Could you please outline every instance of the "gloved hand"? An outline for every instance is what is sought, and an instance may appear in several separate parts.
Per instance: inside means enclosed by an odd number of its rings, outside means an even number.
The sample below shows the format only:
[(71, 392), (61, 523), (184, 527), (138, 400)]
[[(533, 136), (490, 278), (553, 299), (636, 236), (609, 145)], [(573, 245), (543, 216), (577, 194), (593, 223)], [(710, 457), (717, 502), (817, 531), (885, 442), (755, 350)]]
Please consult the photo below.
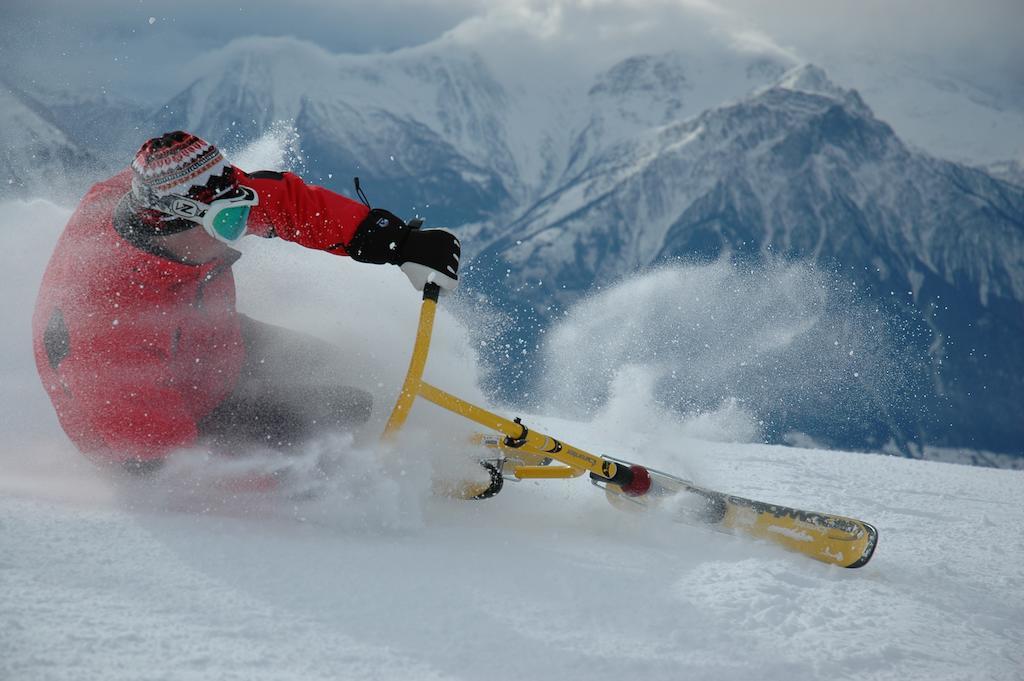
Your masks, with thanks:
[(460, 241), (450, 232), (443, 229), (410, 230), (401, 253), (402, 260), (400, 267), (416, 290), (423, 290), (426, 283), (434, 283), (446, 290), (454, 290), (458, 284), (458, 272), (461, 250)]
[(392, 213), (381, 209), (372, 209), (358, 228), (347, 249), (350, 256), (357, 261), (381, 264), (386, 263), (399, 265), (417, 290), (422, 290), (427, 282), (432, 282), (447, 290), (454, 290), (458, 284), (458, 271), (461, 249), (459, 241), (452, 233), (442, 229), (423, 230), (413, 229)]

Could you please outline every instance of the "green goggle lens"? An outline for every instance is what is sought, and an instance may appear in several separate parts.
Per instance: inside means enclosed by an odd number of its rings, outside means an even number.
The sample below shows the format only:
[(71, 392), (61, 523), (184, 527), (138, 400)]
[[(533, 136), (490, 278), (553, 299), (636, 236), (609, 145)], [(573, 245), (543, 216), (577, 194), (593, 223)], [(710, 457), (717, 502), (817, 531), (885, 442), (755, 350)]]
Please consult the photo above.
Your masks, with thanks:
[(220, 238), (229, 241), (234, 241), (241, 237), (245, 231), (250, 210), (250, 206), (239, 206), (222, 209), (214, 216), (212, 223), (213, 229)]

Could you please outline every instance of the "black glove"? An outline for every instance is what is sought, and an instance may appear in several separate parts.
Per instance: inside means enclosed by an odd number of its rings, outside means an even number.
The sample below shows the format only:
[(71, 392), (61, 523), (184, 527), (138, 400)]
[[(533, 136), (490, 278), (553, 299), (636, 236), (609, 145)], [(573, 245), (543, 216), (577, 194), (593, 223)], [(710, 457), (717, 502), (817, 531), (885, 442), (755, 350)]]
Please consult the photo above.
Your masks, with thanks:
[(399, 265), (417, 290), (422, 290), (426, 283), (431, 282), (451, 291), (458, 285), (458, 271), (461, 248), (458, 239), (451, 233), (444, 229), (423, 230), (413, 229), (395, 215), (383, 209), (373, 209), (359, 226), (347, 249), (351, 257), (357, 261), (380, 264), (388, 263)]

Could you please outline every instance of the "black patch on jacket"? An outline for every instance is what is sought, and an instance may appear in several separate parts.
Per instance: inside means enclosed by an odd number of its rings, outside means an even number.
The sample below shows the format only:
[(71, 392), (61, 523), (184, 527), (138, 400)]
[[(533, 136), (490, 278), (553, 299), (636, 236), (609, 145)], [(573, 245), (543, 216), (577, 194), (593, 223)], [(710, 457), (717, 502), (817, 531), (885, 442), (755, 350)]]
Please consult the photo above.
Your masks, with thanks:
[(69, 332), (61, 311), (58, 307), (51, 315), (43, 335), (43, 345), (51, 368), (56, 370), (58, 366), (70, 353), (70, 339)]

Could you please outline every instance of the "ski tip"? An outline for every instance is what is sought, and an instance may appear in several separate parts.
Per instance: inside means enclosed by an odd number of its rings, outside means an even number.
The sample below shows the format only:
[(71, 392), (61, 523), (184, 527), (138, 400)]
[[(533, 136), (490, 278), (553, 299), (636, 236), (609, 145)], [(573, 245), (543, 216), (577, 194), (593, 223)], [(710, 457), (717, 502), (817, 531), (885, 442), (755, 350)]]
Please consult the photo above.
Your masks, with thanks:
[(868, 540), (863, 551), (858, 559), (845, 567), (852, 569), (862, 567), (868, 563), (872, 557), (878, 541), (878, 533), (876, 528), (868, 523), (859, 521), (864, 528), (868, 535)]

